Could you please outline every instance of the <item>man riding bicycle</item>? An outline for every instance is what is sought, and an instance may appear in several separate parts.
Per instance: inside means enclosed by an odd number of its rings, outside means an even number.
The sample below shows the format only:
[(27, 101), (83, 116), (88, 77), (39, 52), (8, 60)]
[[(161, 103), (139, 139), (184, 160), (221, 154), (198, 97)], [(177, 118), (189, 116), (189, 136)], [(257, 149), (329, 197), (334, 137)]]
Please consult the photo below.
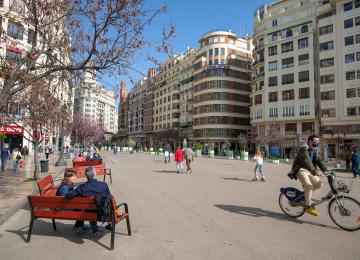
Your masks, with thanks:
[[(298, 178), (304, 188), (306, 208), (306, 212), (310, 214), (315, 216), (319, 216), (320, 214), (311, 203), (312, 196), (312, 192), (317, 189), (321, 188), (322, 184), (320, 177), (325, 176), (321, 173), (327, 171), (327, 169), (321, 160), (318, 156), (318, 148), (320, 144), (320, 140), (318, 136), (312, 135), (308, 137), (308, 143), (300, 148), (292, 166), (293, 178)], [(322, 172), (321, 172), (316, 169), (318, 165)]]

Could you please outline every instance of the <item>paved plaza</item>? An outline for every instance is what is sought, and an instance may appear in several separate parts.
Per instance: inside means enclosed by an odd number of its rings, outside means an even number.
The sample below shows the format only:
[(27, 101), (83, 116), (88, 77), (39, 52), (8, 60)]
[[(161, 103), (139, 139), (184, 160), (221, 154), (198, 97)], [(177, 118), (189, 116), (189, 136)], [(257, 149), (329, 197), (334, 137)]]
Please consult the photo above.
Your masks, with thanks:
[[(27, 245), (24, 240), (27, 234), (30, 216), (29, 211), (25, 208), (20, 210), (10, 219), (0, 227), (0, 245), (1, 259), (101, 259), (105, 257), (109, 259), (359, 259), (360, 251), (359, 241), (360, 232), (347, 232), (336, 227), (327, 214), (326, 203), (318, 207), (322, 215), (318, 217), (306, 215), (297, 220), (290, 219), (283, 214), (278, 205), (279, 187), (289, 185), (299, 187), (299, 182), (289, 180), (286, 175), (290, 168), (288, 164), (265, 164), (266, 183), (256, 183), (249, 181), (253, 176), (252, 171), (254, 163), (235, 160), (200, 158), (195, 158), (192, 175), (176, 175), (174, 162), (164, 164), (163, 157), (145, 154), (128, 154), (120, 153), (113, 155), (109, 152), (104, 152), (105, 163), (113, 169), (113, 183), (108, 185), (118, 203), (125, 201), (129, 205), (132, 233), (132, 237), (126, 236), (126, 223), (122, 222), (118, 224), (114, 251), (109, 251), (110, 233), (106, 233), (101, 239), (95, 239), (91, 235), (77, 236), (72, 232), (73, 221), (57, 221), (58, 231), (52, 231), (51, 221), (41, 220), (35, 221), (31, 242)], [(355, 179), (353, 185), (352, 196), (360, 201), (360, 179)], [(327, 183), (321, 192), (315, 193), (316, 198), (328, 192)], [(351, 174), (338, 174), (343, 177), (350, 178)]]

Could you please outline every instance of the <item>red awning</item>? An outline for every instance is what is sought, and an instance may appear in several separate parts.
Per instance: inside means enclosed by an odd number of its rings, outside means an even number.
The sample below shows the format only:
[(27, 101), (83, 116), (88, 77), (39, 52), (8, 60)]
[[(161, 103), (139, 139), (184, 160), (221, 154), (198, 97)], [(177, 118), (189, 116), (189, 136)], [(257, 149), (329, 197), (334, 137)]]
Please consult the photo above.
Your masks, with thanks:
[(5, 134), (9, 134), (13, 135), (17, 134), (22, 135), (24, 134), (24, 128), (19, 126), (12, 126), (4, 125), (0, 125), (0, 132), (4, 133)]
[(10, 45), (7, 45), (6, 48), (8, 50), (22, 54), (23, 53), (23, 49), (18, 48)]

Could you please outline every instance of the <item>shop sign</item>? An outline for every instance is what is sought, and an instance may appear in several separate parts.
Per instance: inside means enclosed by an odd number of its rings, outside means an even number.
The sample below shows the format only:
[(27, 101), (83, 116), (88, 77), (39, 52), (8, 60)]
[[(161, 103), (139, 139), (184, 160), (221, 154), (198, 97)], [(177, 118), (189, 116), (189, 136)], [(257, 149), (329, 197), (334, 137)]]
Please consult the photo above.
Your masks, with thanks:
[(18, 135), (16, 134), (20, 135), (23, 135), (24, 133), (24, 128), (19, 126), (14, 126), (0, 125), (0, 132), (5, 133), (3, 134)]
[(208, 66), (203, 69), (205, 70), (220, 69), (230, 69), (230, 66), (228, 65), (210, 65), (212, 66)]

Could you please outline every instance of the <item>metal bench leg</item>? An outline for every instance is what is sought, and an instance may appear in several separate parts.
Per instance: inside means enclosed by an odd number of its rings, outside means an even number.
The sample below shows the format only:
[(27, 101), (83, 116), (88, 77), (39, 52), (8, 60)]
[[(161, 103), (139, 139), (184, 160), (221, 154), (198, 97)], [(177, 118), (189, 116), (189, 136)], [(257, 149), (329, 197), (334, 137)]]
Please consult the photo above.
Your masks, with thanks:
[(32, 232), (34, 219), (32, 218), (31, 217), (30, 224), (28, 232), (28, 235), (26, 241), (27, 243), (31, 241), (30, 240)]
[(126, 218), (127, 228), (129, 237), (130, 235), (131, 237), (131, 231), (130, 222), (128, 209), (128, 205), (125, 203), (124, 202), (125, 212), (126, 213), (128, 214)]
[(57, 229), (56, 226), (55, 219), (52, 219), (52, 223), (54, 231), (58, 230)]
[(112, 218), (112, 224), (111, 239), (111, 243), (110, 250), (113, 250), (114, 248), (115, 231), (115, 224), (116, 226), (115, 219), (115, 215), (114, 217), (115, 212), (114, 211)]
[(111, 170), (109, 174), (110, 178), (110, 182), (112, 185), (112, 175)]

